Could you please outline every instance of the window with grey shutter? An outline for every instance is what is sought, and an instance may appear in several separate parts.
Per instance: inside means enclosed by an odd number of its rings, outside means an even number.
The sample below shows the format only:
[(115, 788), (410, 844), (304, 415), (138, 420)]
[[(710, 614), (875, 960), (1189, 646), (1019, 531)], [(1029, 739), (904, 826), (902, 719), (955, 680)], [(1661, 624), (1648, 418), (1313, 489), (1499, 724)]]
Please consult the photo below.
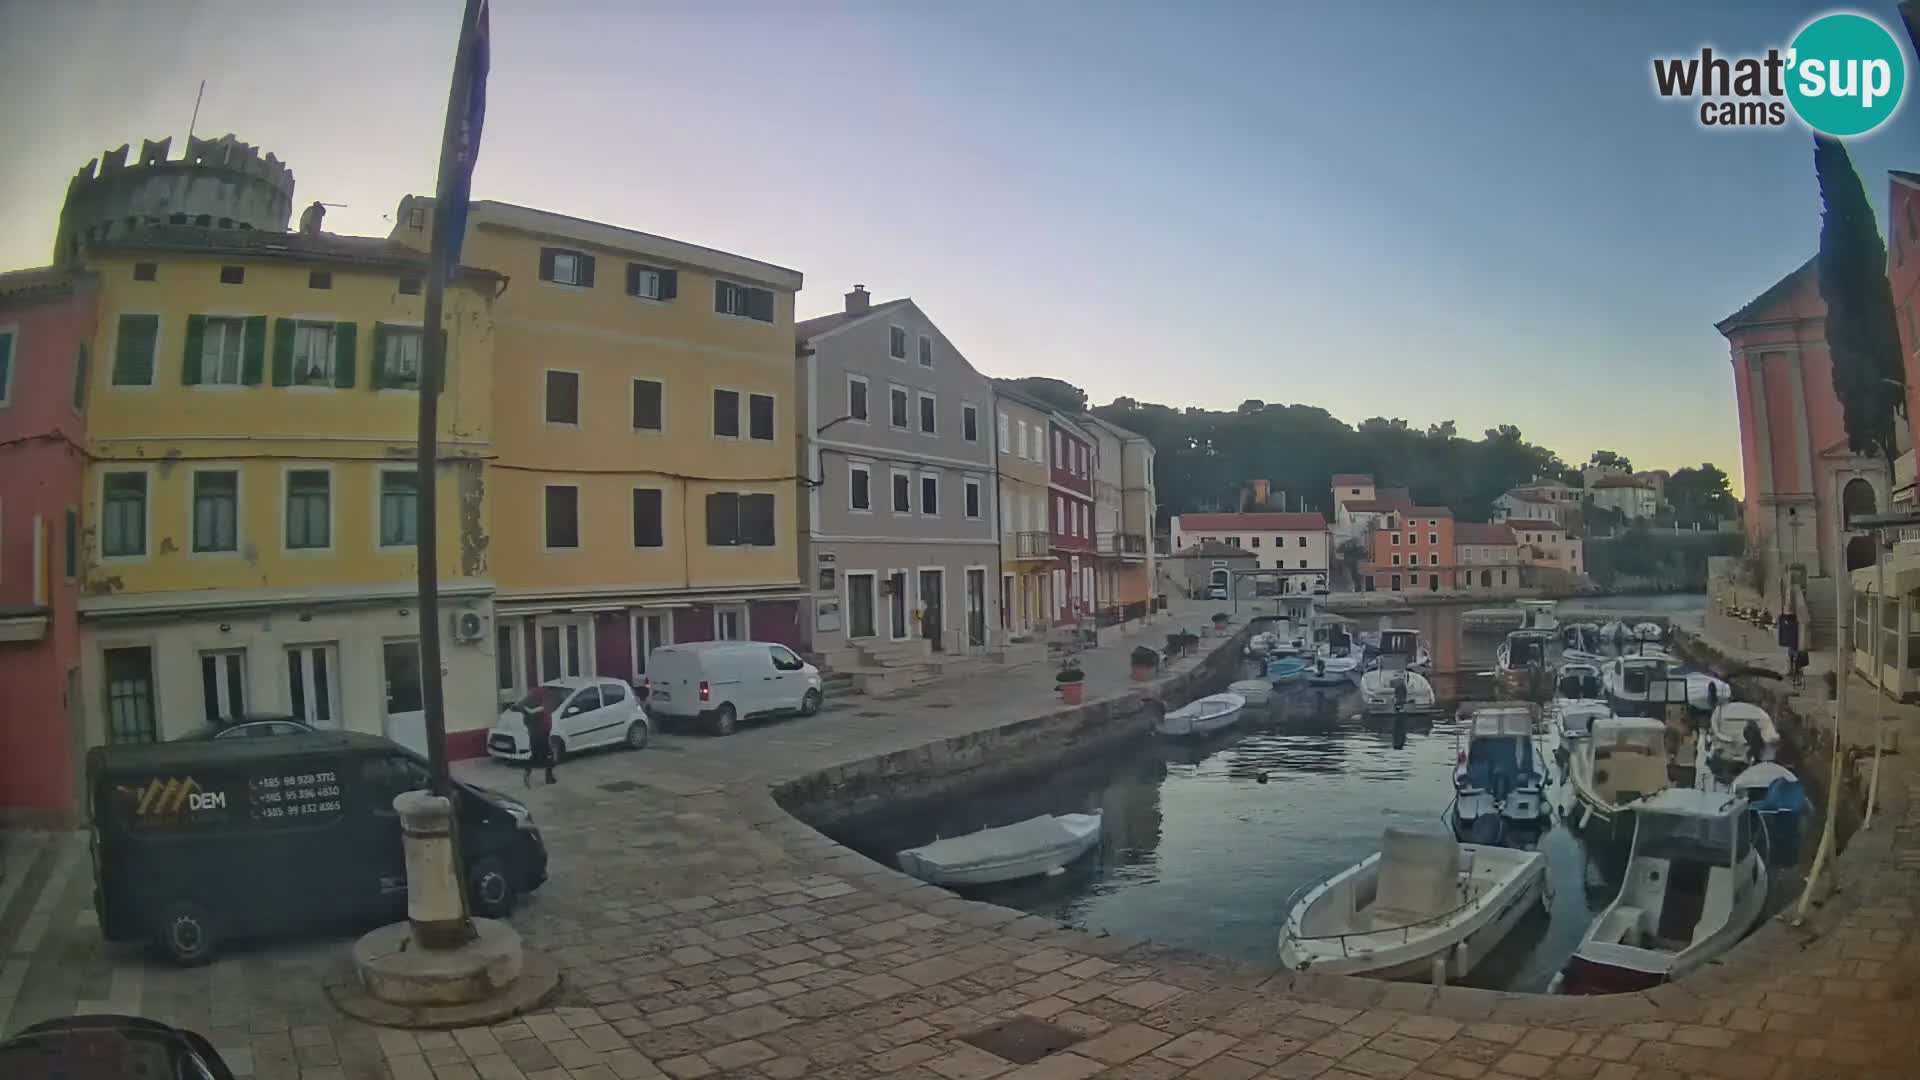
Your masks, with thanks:
[(717, 436), (737, 438), (740, 432), (739, 403), (739, 393), (733, 390), (715, 389), (713, 393), (713, 434)]
[(545, 546), (550, 549), (569, 549), (579, 547), (578, 510), (578, 487), (569, 485), (550, 485), (545, 488)]
[(658, 548), (663, 546), (663, 498), (661, 489), (651, 488), (635, 488), (633, 492), (633, 543), (636, 548)]
[(662, 398), (663, 384), (655, 380), (634, 379), (632, 394), (632, 423), (635, 430), (661, 431), (663, 426)]
[(850, 378), (848, 386), (848, 415), (852, 420), (865, 421), (869, 419), (868, 398), (868, 385), (865, 380)]
[(774, 439), (774, 399), (771, 395), (751, 394), (749, 398), (749, 438), (755, 440), (770, 441)]
[(923, 335), (918, 338), (919, 354), (919, 362), (922, 367), (933, 367), (933, 344), (930, 336)]
[(740, 496), (740, 529), (743, 544), (758, 546), (774, 546), (776, 542), (774, 513), (775, 497), (770, 494), (749, 494)]
[(705, 500), (706, 522), (706, 541), (709, 546), (737, 546), (739, 542), (739, 495), (731, 492), (715, 492), (707, 495)]
[(866, 465), (851, 465), (849, 471), (849, 501), (850, 509), (863, 511), (871, 509), (870, 470)]
[(893, 473), (892, 478), (892, 508), (895, 513), (908, 513), (912, 512), (911, 493), (911, 478), (903, 473)]
[(896, 359), (905, 359), (907, 353), (906, 349), (907, 333), (903, 327), (890, 327), (890, 355)]
[(893, 386), (890, 390), (890, 422), (893, 427), (904, 430), (909, 427), (909, 397), (906, 389)]
[(579, 421), (579, 376), (576, 372), (549, 370), (545, 374), (545, 420), (549, 423), (577, 425)]

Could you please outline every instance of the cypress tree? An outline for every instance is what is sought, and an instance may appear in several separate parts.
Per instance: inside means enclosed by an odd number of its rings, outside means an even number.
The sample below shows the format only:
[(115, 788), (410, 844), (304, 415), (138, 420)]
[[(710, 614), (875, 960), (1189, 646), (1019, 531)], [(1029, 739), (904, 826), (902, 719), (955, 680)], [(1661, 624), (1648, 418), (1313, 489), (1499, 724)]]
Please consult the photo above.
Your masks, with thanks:
[(1842, 405), (1850, 449), (1857, 454), (1879, 454), (1891, 467), (1897, 454), (1895, 416), (1905, 416), (1904, 376), (1890, 287), (1886, 274), (1887, 254), (1863, 186), (1842, 143), (1829, 137), (1815, 136), (1815, 167), (1824, 208), (1817, 267), (1820, 292), (1826, 304), (1825, 334), (1829, 349), (1834, 389)]

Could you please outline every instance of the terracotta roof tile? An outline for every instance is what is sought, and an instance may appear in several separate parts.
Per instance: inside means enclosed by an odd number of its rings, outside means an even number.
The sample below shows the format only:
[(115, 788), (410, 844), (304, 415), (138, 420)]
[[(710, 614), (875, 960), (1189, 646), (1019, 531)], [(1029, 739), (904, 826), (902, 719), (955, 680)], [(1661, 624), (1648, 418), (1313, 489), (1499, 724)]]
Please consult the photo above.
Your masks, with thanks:
[(1319, 513), (1267, 512), (1246, 513), (1199, 513), (1178, 515), (1181, 531), (1214, 530), (1225, 532), (1315, 531), (1328, 529), (1327, 521)]
[(1518, 540), (1507, 523), (1486, 523), (1460, 522), (1455, 525), (1455, 544), (1488, 545), (1517, 545)]

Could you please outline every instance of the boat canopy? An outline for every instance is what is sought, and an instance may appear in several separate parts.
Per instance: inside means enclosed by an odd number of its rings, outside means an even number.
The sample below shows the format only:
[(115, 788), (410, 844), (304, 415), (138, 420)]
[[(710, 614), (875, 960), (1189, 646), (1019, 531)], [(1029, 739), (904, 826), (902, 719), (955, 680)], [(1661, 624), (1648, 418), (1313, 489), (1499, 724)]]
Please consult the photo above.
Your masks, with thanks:
[(1379, 651), (1384, 654), (1403, 654), (1412, 655), (1417, 649), (1419, 632), (1411, 629), (1383, 629), (1380, 633)]
[(1665, 754), (1666, 726), (1660, 721), (1648, 718), (1609, 716), (1595, 719), (1592, 724), (1592, 736), (1596, 750), (1619, 748)]
[(1498, 704), (1490, 705), (1469, 706), (1463, 711), (1470, 722), (1469, 728), (1472, 738), (1500, 736), (1531, 737), (1534, 717), (1532, 707), (1524, 704)]
[(1551, 633), (1541, 630), (1518, 630), (1509, 634), (1506, 640), (1508, 649), (1508, 667), (1519, 668), (1535, 663), (1545, 666), (1548, 661), (1549, 650), (1554, 639)]
[(1745, 812), (1747, 805), (1745, 798), (1690, 789), (1670, 788), (1635, 802), (1637, 824), (1633, 854), (1719, 866), (1735, 866), (1752, 842)]

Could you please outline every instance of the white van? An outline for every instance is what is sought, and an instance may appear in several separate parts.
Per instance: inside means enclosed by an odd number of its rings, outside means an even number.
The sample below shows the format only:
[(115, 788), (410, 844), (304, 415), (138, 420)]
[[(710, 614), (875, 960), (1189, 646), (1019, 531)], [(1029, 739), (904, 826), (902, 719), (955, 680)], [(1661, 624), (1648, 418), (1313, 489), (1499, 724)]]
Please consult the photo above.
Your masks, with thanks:
[(818, 711), (824, 698), (820, 673), (783, 644), (760, 642), (723, 641), (672, 645), (657, 648), (648, 659), (650, 693), (646, 705), (657, 719), (699, 719), (718, 735), (732, 734), (740, 720), (760, 716), (795, 713), (809, 717)]

